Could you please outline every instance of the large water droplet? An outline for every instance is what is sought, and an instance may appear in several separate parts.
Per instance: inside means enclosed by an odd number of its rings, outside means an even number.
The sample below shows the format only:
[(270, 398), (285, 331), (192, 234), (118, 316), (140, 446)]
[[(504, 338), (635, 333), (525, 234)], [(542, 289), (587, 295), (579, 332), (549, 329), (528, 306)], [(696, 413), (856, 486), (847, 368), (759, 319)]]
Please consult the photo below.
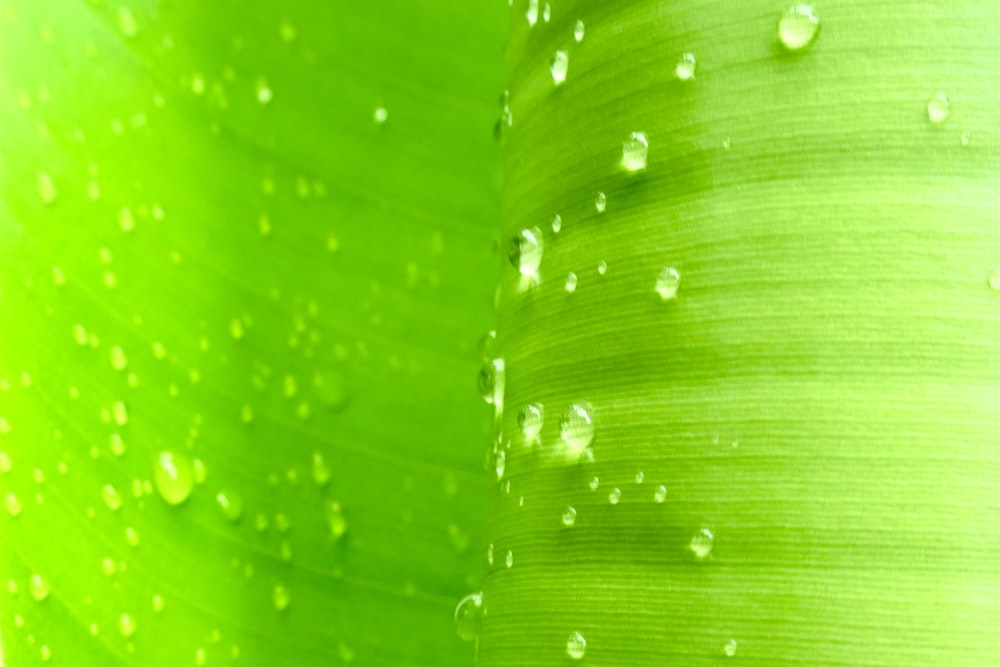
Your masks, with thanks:
[(931, 97), (927, 104), (927, 112), (929, 120), (935, 124), (942, 124), (949, 118), (951, 110), (950, 107), (950, 102), (946, 94), (941, 91)]
[(728, 657), (733, 657), (736, 655), (738, 648), (738, 642), (734, 639), (729, 639), (725, 644), (723, 648), (724, 654)]
[(568, 506), (564, 511), (562, 515), (562, 522), (564, 526), (570, 527), (574, 525), (576, 520), (577, 512), (572, 506)]
[(564, 83), (567, 75), (568, 65), (568, 52), (561, 50), (557, 50), (552, 59), (550, 66), (550, 71), (554, 85), (558, 86)]
[(629, 136), (623, 143), (622, 150), (622, 165), (627, 172), (636, 172), (645, 169), (647, 165), (648, 143), (646, 136), (643, 132), (633, 132)]
[(678, 292), (681, 279), (680, 273), (674, 267), (665, 267), (660, 273), (656, 281), (655, 290), (663, 300), (670, 300), (676, 298)]
[(524, 406), (518, 415), (517, 421), (524, 437), (525, 443), (530, 444), (534, 444), (538, 439), (544, 423), (544, 408), (542, 404), (538, 403), (531, 403)]
[(702, 528), (696, 533), (692, 537), (688, 545), (688, 548), (697, 560), (702, 561), (707, 560), (711, 555), (714, 548), (714, 535), (708, 528)]
[(675, 76), (681, 81), (690, 81), (695, 78), (697, 63), (695, 56), (691, 53), (683, 53), (679, 58), (675, 68)]
[(809, 46), (817, 37), (820, 27), (820, 20), (810, 5), (797, 5), (787, 8), (779, 20), (778, 29), (779, 39), (784, 47), (793, 51), (800, 50)]
[(136, 629), (136, 621), (129, 613), (123, 613), (119, 618), (118, 628), (123, 637), (128, 638), (132, 636)]
[(659, 485), (655, 490), (653, 498), (656, 503), (662, 503), (665, 501), (667, 494), (667, 489), (665, 485)]
[(192, 464), (187, 457), (168, 451), (158, 453), (154, 467), (154, 482), (159, 493), (165, 502), (172, 505), (178, 505), (182, 503), (190, 496), (194, 483), (194, 472)]
[(564, 287), (566, 292), (571, 293), (575, 292), (577, 286), (578, 280), (577, 275), (573, 272), (569, 272), (567, 275)]
[(592, 412), (592, 408), (589, 403), (583, 401), (572, 404), (562, 417), (560, 423), (561, 438), (568, 446), (572, 454), (579, 456), (589, 447), (593, 440), (594, 434), (594, 426)]
[(580, 632), (576, 631), (569, 635), (566, 644), (566, 652), (569, 657), (575, 660), (581, 660), (585, 657), (587, 644), (585, 639)]
[(511, 241), (508, 248), (508, 258), (511, 265), (523, 275), (529, 277), (536, 277), (543, 255), (544, 243), (541, 231), (536, 226), (529, 229), (525, 229), (518, 233)]
[(482, 592), (475, 592), (467, 595), (460, 600), (454, 611), (454, 623), (458, 636), (465, 641), (475, 641), (479, 635), (483, 614), (483, 599)]
[(538, 0), (528, 0), (528, 6), (525, 14), (528, 25), (532, 27), (537, 24), (539, 13), (539, 4)]
[(585, 34), (585, 25), (582, 20), (578, 20), (575, 24), (574, 29), (574, 40), (578, 43), (582, 42), (584, 38)]

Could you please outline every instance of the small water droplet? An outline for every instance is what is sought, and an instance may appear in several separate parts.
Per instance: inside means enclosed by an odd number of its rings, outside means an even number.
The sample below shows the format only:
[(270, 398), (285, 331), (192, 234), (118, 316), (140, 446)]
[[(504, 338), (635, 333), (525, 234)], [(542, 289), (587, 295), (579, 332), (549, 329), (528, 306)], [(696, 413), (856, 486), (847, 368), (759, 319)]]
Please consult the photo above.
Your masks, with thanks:
[(591, 491), (596, 491), (599, 487), (599, 479), (596, 475), (588, 482), (588, 486)]
[(502, 409), (505, 380), (505, 364), (503, 358), (498, 358), (483, 364), (477, 377), (477, 387), (480, 395), (487, 404), (494, 405), (498, 411)]
[(42, 601), (46, 599), (51, 591), (48, 583), (39, 573), (35, 573), (30, 576), (28, 588), (31, 595), (36, 601)]
[(290, 596), (289, 592), (285, 586), (278, 583), (273, 589), (272, 598), (275, 608), (279, 611), (284, 611), (290, 605)]
[(136, 621), (129, 613), (123, 613), (119, 618), (118, 628), (123, 637), (128, 638), (132, 636), (136, 629)]
[(655, 289), (661, 298), (666, 301), (676, 298), (679, 288), (681, 277), (679, 272), (674, 267), (665, 267), (660, 273), (656, 282)]
[[(1000, 267), (993, 270), (990, 274), (987, 281), (988, 285), (992, 290), (1000, 292)], [(0, 465), (0, 470), (3, 470), (2, 465)]]
[(561, 50), (557, 50), (552, 58), (550, 66), (550, 71), (554, 85), (558, 86), (564, 83), (567, 75), (568, 65), (568, 52)]
[(19, 516), (22, 511), (22, 503), (13, 492), (8, 492), (5, 496), (4, 502), (6, 511), (13, 517)]
[(738, 644), (735, 639), (729, 639), (725, 644), (723, 648), (724, 654), (728, 657), (733, 657), (737, 654)]
[(605, 212), (607, 204), (607, 198), (605, 192), (598, 192), (595, 201), (595, 207), (596, 211), (600, 214)]
[(320, 451), (315, 451), (313, 454), (311, 467), (313, 480), (317, 486), (323, 486), (327, 484), (331, 476), (329, 467)]
[(494, 563), (494, 543), (489, 543), (486, 554), (487, 562), (491, 567)]
[(228, 520), (235, 523), (241, 518), (243, 510), (243, 501), (240, 495), (226, 489), (218, 491), (216, 496), (216, 500), (224, 517)]
[(125, 369), (128, 363), (126, 355), (122, 348), (119, 346), (115, 346), (111, 348), (109, 356), (111, 365), (114, 370), (121, 371)]
[(264, 77), (259, 77), (256, 83), (256, 98), (259, 103), (263, 105), (269, 104), (273, 98), (273, 92), (268, 82)]
[(475, 641), (479, 635), (483, 613), (483, 599), (482, 592), (475, 592), (467, 595), (458, 602), (454, 612), (454, 622), (457, 634), (463, 641)]
[(118, 12), (118, 24), (121, 31), (125, 36), (130, 38), (135, 36), (138, 31), (138, 26), (132, 10), (125, 6), (120, 6)]
[(348, 524), (341, 504), (337, 501), (328, 501), (326, 508), (327, 523), (334, 541), (340, 540), (348, 530)]
[(551, 19), (551, 8), (550, 3), (546, 2), (543, 6), (542, 13), (542, 17), (544, 22), (548, 23)]
[(528, 0), (528, 6), (525, 14), (528, 25), (532, 27), (537, 24), (539, 12), (539, 4), (538, 0)]
[(165, 607), (165, 601), (163, 597), (158, 594), (154, 594), (152, 598), (152, 607), (154, 612), (158, 613), (162, 612)]
[(125, 404), (121, 401), (116, 401), (112, 406), (111, 415), (115, 423), (123, 427), (128, 421), (128, 412)]
[(40, 656), (43, 661), (50, 661), (52, 654), (51, 649), (46, 645), (42, 645), (40, 649)]
[(551, 228), (554, 233), (560, 233), (562, 226), (562, 220), (561, 215), (557, 214), (556, 213), (551, 224)]
[(379, 125), (383, 125), (387, 121), (388, 117), (388, 111), (386, 107), (382, 106), (377, 106), (373, 112), (373, 121)]
[(601, 261), (597, 267), (598, 274), (602, 276), (606, 274), (608, 267), (607, 262)]
[(642, 471), (638, 472), (637, 472), (635, 476), (635, 480), (636, 484), (642, 484), (645, 478), (644, 474)]
[(125, 528), (125, 534), (126, 542), (132, 547), (137, 547), (140, 542), (140, 535), (134, 528), (130, 526)]
[(505, 564), (507, 568), (512, 568), (514, 561), (514, 557), (512, 551), (508, 550), (505, 556)]
[(591, 445), (594, 437), (593, 408), (589, 403), (582, 401), (571, 405), (563, 415), (560, 421), (560, 429), (561, 437), (574, 455), (579, 456)]
[(543, 255), (544, 243), (541, 231), (536, 227), (525, 229), (512, 238), (508, 247), (508, 259), (511, 264), (522, 275), (533, 278), (537, 277), (539, 268)]
[(568, 272), (565, 283), (565, 292), (572, 293), (576, 291), (578, 280), (577, 275), (573, 272)]
[(615, 487), (609, 493), (608, 498), (610, 505), (617, 505), (620, 501), (622, 492), (619, 488)]
[(653, 497), (655, 502), (659, 503), (663, 503), (665, 501), (667, 494), (667, 489), (665, 485), (659, 485), (656, 489)]
[(646, 136), (643, 132), (633, 132), (629, 136), (623, 143), (622, 150), (622, 165), (625, 170), (632, 173), (645, 169), (647, 165), (648, 143)]
[(504, 450), (500, 450), (495, 453), (494, 467), (498, 481), (503, 478), (503, 476), (506, 470), (506, 453)]
[(574, 27), (574, 38), (577, 43), (579, 43), (583, 41), (585, 34), (585, 23), (581, 20), (577, 20)]
[(692, 537), (688, 545), (688, 548), (697, 560), (702, 561), (707, 560), (712, 554), (714, 547), (714, 535), (708, 528), (702, 528)]
[(802, 50), (812, 44), (818, 35), (820, 27), (820, 21), (813, 8), (809, 5), (797, 5), (787, 8), (778, 21), (778, 33), (780, 41), (785, 48), (792, 51)]
[(6, 451), (0, 451), (0, 473), (9, 473), (13, 466), (13, 463), (9, 455)]
[(112, 484), (105, 484), (102, 489), (102, 499), (110, 510), (117, 511), (122, 505), (122, 497)]
[(527, 444), (534, 444), (539, 438), (544, 422), (544, 406), (539, 403), (531, 403), (524, 406), (518, 415), (517, 421)]
[(938, 92), (931, 97), (927, 104), (927, 112), (929, 120), (935, 124), (942, 124), (949, 118), (951, 111), (950, 106), (950, 102), (946, 94), (942, 92)]
[(36, 183), (39, 196), (42, 202), (47, 205), (53, 203), (57, 196), (57, 191), (53, 179), (49, 173), (42, 171), (37, 174)]
[(293, 42), (297, 37), (297, 31), (294, 25), (287, 19), (282, 19), (279, 25), (279, 34), (282, 40), (286, 42)]
[(567, 527), (571, 527), (575, 524), (577, 513), (574, 507), (568, 506), (562, 514), (562, 524)]
[(566, 652), (568, 656), (574, 660), (581, 660), (585, 657), (587, 644), (585, 639), (580, 632), (576, 631), (569, 635), (566, 644)]
[(697, 63), (695, 56), (691, 53), (683, 53), (679, 58), (675, 68), (675, 76), (681, 81), (690, 81), (695, 78)]
[(164, 501), (171, 505), (178, 505), (182, 503), (190, 496), (194, 483), (194, 472), (192, 464), (187, 457), (168, 451), (162, 451), (157, 456), (154, 467), (154, 480), (157, 490)]

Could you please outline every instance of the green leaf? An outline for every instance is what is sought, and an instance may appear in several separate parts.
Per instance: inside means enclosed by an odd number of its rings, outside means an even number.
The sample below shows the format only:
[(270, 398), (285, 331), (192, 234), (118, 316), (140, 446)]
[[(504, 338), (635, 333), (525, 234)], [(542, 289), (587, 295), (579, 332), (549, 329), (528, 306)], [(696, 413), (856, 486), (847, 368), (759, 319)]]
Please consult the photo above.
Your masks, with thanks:
[[(490, 439), (491, 419), (473, 390), (479, 357), (475, 342), (492, 324), (500, 153), (491, 134), (502, 84), (503, 6), (484, 2), (243, 2), (8, 0), (0, 4), (0, 492), (7, 508), (0, 513), (0, 627), (5, 664), (142, 665), (466, 665), (474, 648), (455, 637), (451, 617), (455, 602), (481, 579), (484, 504), (480, 445)], [(170, 506), (156, 489), (154, 471), (162, 451), (204, 475), (184, 502)], [(165, 497), (178, 501), (185, 493), (167, 476)]]

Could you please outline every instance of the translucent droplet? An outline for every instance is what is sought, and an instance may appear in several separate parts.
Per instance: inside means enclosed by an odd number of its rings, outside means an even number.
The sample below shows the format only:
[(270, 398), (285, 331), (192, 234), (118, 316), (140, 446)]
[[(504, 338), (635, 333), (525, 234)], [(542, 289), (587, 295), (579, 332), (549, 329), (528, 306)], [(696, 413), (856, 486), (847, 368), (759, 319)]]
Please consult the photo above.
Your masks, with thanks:
[(670, 300), (676, 298), (680, 283), (681, 277), (678, 271), (672, 267), (665, 267), (660, 273), (656, 280), (655, 290), (663, 300)]
[(273, 98), (273, 92), (268, 82), (265, 78), (261, 77), (256, 81), (256, 98), (259, 103), (263, 105), (269, 104)]
[(135, 219), (131, 209), (127, 208), (120, 209), (118, 219), (119, 217), (119, 225), (123, 232), (132, 232), (135, 228)]
[(50, 204), (54, 202), (57, 196), (57, 191), (51, 175), (44, 171), (37, 173), (36, 184), (39, 197), (44, 204)]
[(562, 515), (562, 522), (564, 526), (570, 527), (574, 525), (576, 520), (577, 512), (572, 506), (568, 506), (564, 511)]
[(19, 516), (22, 511), (22, 503), (13, 492), (7, 492), (4, 501), (5, 508), (9, 515), (13, 517)]
[(505, 556), (505, 564), (507, 568), (512, 568), (514, 561), (514, 557), (512, 551), (508, 550)]
[(971, 132), (967, 130), (962, 133), (960, 138), (960, 142), (962, 146), (969, 146), (971, 142)]
[(102, 560), (102, 570), (105, 575), (109, 577), (113, 576), (118, 570), (118, 566), (116, 562), (113, 558), (109, 557), (104, 557)]
[(152, 607), (154, 612), (158, 613), (162, 612), (165, 607), (165, 601), (163, 597), (158, 594), (154, 594), (152, 598)]
[(575, 292), (577, 287), (578, 279), (577, 275), (573, 272), (569, 272), (566, 278), (564, 287), (566, 292), (571, 293)]
[(326, 506), (326, 511), (327, 523), (334, 541), (340, 540), (348, 530), (348, 524), (341, 505), (338, 501), (329, 501)]
[(51, 591), (48, 583), (39, 573), (35, 573), (30, 576), (28, 588), (31, 595), (36, 601), (42, 601), (46, 599)]
[(598, 274), (603, 276), (607, 273), (608, 266), (606, 261), (601, 261), (597, 267)]
[(645, 476), (643, 472), (641, 471), (637, 473), (636, 472), (635, 479), (636, 484), (642, 484), (644, 480)]
[(321, 452), (317, 451), (313, 453), (311, 470), (314, 483), (319, 486), (323, 486), (327, 484), (330, 478), (330, 469)]
[(606, 209), (607, 203), (607, 198), (605, 192), (598, 192), (595, 201), (595, 208), (598, 214), (604, 213)]
[(486, 403), (492, 405), (497, 405), (502, 406), (503, 387), (505, 382), (505, 366), (503, 358), (498, 358), (484, 364), (481, 368), (477, 378), (477, 387), (481, 396)]
[(483, 615), (483, 599), (482, 592), (475, 592), (467, 595), (458, 602), (454, 612), (454, 622), (457, 634), (462, 640), (471, 641), (478, 639)]
[(293, 42), (297, 37), (297, 30), (294, 25), (287, 19), (283, 19), (279, 25), (279, 34), (284, 42)]
[(575, 24), (574, 29), (574, 40), (578, 43), (582, 42), (584, 38), (585, 34), (585, 25), (582, 20), (578, 20)]
[(123, 6), (118, 9), (118, 24), (121, 31), (125, 36), (130, 38), (135, 36), (138, 31), (138, 26), (133, 13), (128, 7)]
[(733, 657), (737, 654), (738, 644), (735, 639), (731, 639), (726, 642), (723, 648), (724, 654), (728, 657)]
[(566, 644), (566, 652), (568, 656), (574, 660), (582, 660), (585, 656), (587, 643), (581, 632), (575, 631), (569, 635)]
[(140, 536), (138, 532), (132, 527), (126, 527), (125, 531), (125, 535), (126, 541), (131, 547), (137, 547), (140, 542)]
[(695, 56), (691, 53), (683, 53), (680, 57), (675, 67), (675, 76), (681, 81), (689, 81), (695, 78), (697, 63)]
[(942, 124), (950, 117), (950, 102), (946, 94), (940, 91), (931, 97), (927, 104), (927, 112), (929, 120), (935, 124)]
[(648, 143), (646, 136), (643, 132), (633, 132), (629, 136), (623, 143), (622, 150), (622, 165), (625, 170), (629, 172), (636, 172), (645, 169), (647, 165)]
[(506, 469), (506, 453), (504, 450), (500, 450), (495, 453), (494, 469), (498, 480), (502, 479)]
[(542, 17), (544, 22), (548, 23), (551, 19), (551, 7), (550, 3), (546, 2), (543, 6), (542, 13)]
[(562, 220), (561, 215), (557, 214), (556, 213), (551, 224), (551, 228), (554, 233), (560, 233), (562, 226)]
[(119, 433), (112, 433), (109, 437), (109, 448), (115, 456), (123, 456), (126, 450), (126, 445)]
[[(991, 272), (988, 278), (988, 285), (992, 290), (996, 291), (1000, 291), (1000, 266)], [(3, 470), (2, 464), (0, 464), (0, 470)]]
[(122, 497), (112, 484), (106, 484), (102, 489), (102, 499), (110, 510), (117, 511), (122, 505)]
[(123, 613), (119, 618), (118, 626), (120, 634), (124, 637), (127, 638), (131, 637), (134, 633), (136, 629), (136, 621), (129, 613)]
[(110, 351), (110, 362), (114, 370), (120, 371), (126, 368), (128, 362), (125, 354), (122, 348), (118, 346), (113, 346)]
[(564, 83), (567, 75), (568, 65), (568, 52), (561, 50), (557, 50), (552, 58), (550, 66), (550, 71), (554, 85), (558, 86)]
[(5, 473), (10, 472), (13, 466), (12, 461), (9, 455), (6, 451), (0, 451), (0, 473)]
[(571, 405), (561, 418), (560, 425), (561, 438), (567, 445), (573, 454), (580, 455), (592, 443), (594, 436), (594, 426), (592, 414), (592, 408), (588, 402), (579, 402)]
[(599, 487), (599, 477), (595, 476), (588, 482), (588, 486), (591, 491), (596, 491)]
[(778, 35), (783, 46), (792, 51), (800, 50), (811, 45), (818, 35), (821, 22), (810, 5), (796, 5), (790, 7), (782, 14), (778, 24)]
[(653, 497), (655, 502), (659, 503), (663, 503), (665, 501), (667, 494), (667, 489), (665, 485), (659, 485), (656, 489)]
[(609, 493), (608, 498), (610, 505), (617, 505), (620, 501), (622, 492), (619, 488), (615, 487)]
[(224, 517), (228, 520), (235, 523), (241, 518), (243, 510), (243, 501), (240, 495), (228, 490), (224, 489), (218, 492), (216, 496), (216, 500)]
[(192, 464), (187, 457), (168, 451), (158, 453), (154, 467), (154, 480), (157, 490), (164, 501), (171, 505), (178, 505), (182, 503), (190, 496), (194, 483), (194, 472)]
[(535, 443), (538, 439), (544, 423), (544, 408), (542, 404), (538, 403), (531, 403), (524, 406), (518, 415), (517, 421), (524, 437), (525, 442), (530, 444)]
[(50, 648), (46, 645), (42, 645), (40, 648), (40, 656), (42, 660), (47, 662), (51, 659), (52, 653)]
[(539, 4), (538, 0), (528, 0), (528, 6), (526, 12), (526, 19), (529, 26), (532, 27), (537, 24), (539, 13)]
[(523, 230), (511, 240), (508, 249), (508, 259), (512, 266), (518, 270), (520, 274), (530, 277), (536, 277), (543, 255), (544, 244), (541, 232), (536, 226), (532, 228)]
[(290, 596), (289, 592), (285, 586), (278, 583), (273, 589), (272, 600), (275, 607), (278, 611), (284, 611), (290, 605)]
[(702, 528), (692, 537), (688, 545), (689, 549), (697, 560), (702, 561), (706, 560), (711, 556), (714, 546), (714, 535), (708, 528)]
[(111, 414), (114, 422), (120, 426), (123, 426), (128, 423), (128, 413), (127, 408), (122, 401), (116, 401), (112, 406)]
[(373, 119), (376, 124), (380, 125), (384, 124), (387, 120), (388, 116), (388, 111), (386, 107), (382, 106), (377, 106), (373, 112)]

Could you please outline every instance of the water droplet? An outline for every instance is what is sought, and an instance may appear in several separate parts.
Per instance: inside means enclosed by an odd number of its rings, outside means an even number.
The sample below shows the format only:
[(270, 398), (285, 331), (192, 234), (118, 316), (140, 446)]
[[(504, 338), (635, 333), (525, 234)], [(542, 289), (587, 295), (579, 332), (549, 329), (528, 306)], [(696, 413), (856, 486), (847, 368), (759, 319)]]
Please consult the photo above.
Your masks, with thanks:
[(388, 116), (388, 111), (386, 107), (382, 106), (377, 106), (373, 112), (373, 120), (376, 124), (380, 125), (384, 124), (387, 120)]
[(733, 657), (737, 654), (738, 644), (735, 639), (731, 639), (726, 642), (723, 648), (724, 654), (728, 657)]
[(598, 274), (602, 276), (606, 274), (608, 266), (606, 261), (601, 261), (597, 267)]
[(542, 13), (542, 17), (544, 22), (548, 23), (551, 19), (551, 7), (550, 3), (546, 2), (543, 6)]
[(487, 560), (488, 565), (492, 566), (494, 563), (494, 543), (489, 543), (486, 554)]
[(708, 528), (702, 528), (692, 537), (688, 545), (689, 549), (697, 560), (704, 561), (710, 557), (714, 548), (714, 535)]
[(950, 106), (950, 102), (946, 94), (942, 92), (938, 92), (930, 98), (927, 104), (927, 112), (929, 120), (935, 124), (942, 124), (949, 118), (951, 111)]
[(514, 561), (514, 557), (512, 551), (508, 550), (505, 556), (505, 564), (507, 568), (512, 568)]
[(961, 134), (960, 141), (961, 145), (966, 147), (970, 145), (971, 141), (971, 132), (967, 130)]
[(118, 625), (120, 633), (123, 637), (128, 638), (132, 636), (136, 629), (136, 621), (129, 613), (124, 613), (120, 616)]
[(680, 283), (681, 277), (678, 271), (672, 267), (665, 267), (660, 273), (656, 281), (655, 290), (663, 300), (670, 300), (676, 298)]
[(42, 645), (40, 649), (40, 656), (43, 661), (48, 661), (51, 659), (52, 653), (50, 649), (47, 645)]
[(518, 270), (520, 274), (529, 277), (537, 277), (539, 268), (543, 255), (543, 238), (541, 232), (536, 226), (532, 228), (523, 230), (511, 240), (508, 249), (508, 259), (512, 266)]
[(592, 408), (588, 402), (579, 402), (571, 405), (561, 418), (560, 425), (561, 437), (572, 453), (578, 456), (591, 445), (594, 437), (594, 426), (592, 414)]
[(500, 450), (495, 453), (495, 460), (494, 464), (496, 475), (498, 480), (501, 480), (506, 470), (506, 453), (504, 450)]
[(821, 22), (810, 5), (796, 5), (788, 8), (779, 19), (778, 28), (779, 39), (784, 47), (792, 51), (800, 50), (811, 45), (818, 35)]
[(643, 132), (633, 132), (629, 136), (623, 143), (622, 148), (622, 165), (625, 170), (633, 173), (645, 169), (647, 165), (648, 143), (646, 136)]
[(47, 205), (53, 203), (57, 196), (57, 190), (50, 174), (43, 171), (37, 174), (36, 184), (39, 196), (42, 202)]
[(120, 6), (118, 12), (118, 24), (121, 31), (125, 36), (130, 38), (135, 36), (138, 31), (138, 26), (134, 15), (130, 9), (125, 6)]
[(572, 506), (568, 506), (564, 511), (562, 515), (562, 522), (564, 526), (570, 527), (574, 525), (576, 520), (577, 512)]
[(636, 484), (642, 484), (645, 478), (644, 473), (641, 471), (635, 474), (635, 480)]
[(619, 488), (615, 487), (609, 493), (608, 498), (610, 505), (617, 505), (620, 501), (622, 492)]
[(110, 510), (117, 511), (122, 505), (122, 497), (112, 484), (105, 484), (102, 489), (102, 499)]
[(330, 478), (330, 470), (321, 452), (317, 451), (313, 453), (311, 469), (314, 482), (319, 486), (323, 486), (327, 484)]
[(484, 364), (481, 368), (477, 378), (477, 388), (484, 401), (488, 404), (496, 406), (498, 410), (502, 409), (505, 380), (505, 366), (503, 358), (498, 358)]
[(243, 501), (240, 495), (226, 489), (218, 491), (216, 496), (216, 500), (224, 517), (228, 520), (235, 523), (241, 518), (243, 510)]
[(348, 531), (348, 524), (341, 505), (338, 501), (328, 501), (326, 508), (327, 522), (334, 540), (339, 540)]
[(297, 31), (294, 25), (287, 19), (282, 19), (279, 25), (279, 34), (282, 40), (286, 42), (293, 42), (297, 37)]
[(10, 472), (13, 466), (12, 461), (9, 455), (6, 451), (0, 451), (0, 472), (5, 473)]
[(550, 71), (554, 85), (558, 86), (564, 83), (567, 75), (568, 65), (568, 52), (561, 50), (557, 50), (552, 58), (550, 66)]
[(656, 489), (653, 497), (655, 502), (659, 503), (663, 503), (665, 501), (667, 494), (667, 489), (665, 485), (659, 485)]
[(588, 482), (588, 486), (591, 491), (596, 491), (599, 487), (599, 477), (595, 476)]
[(112, 406), (111, 414), (114, 422), (120, 426), (123, 426), (128, 423), (128, 412), (125, 404), (121, 401), (116, 401)]
[(262, 77), (256, 81), (256, 98), (259, 103), (263, 105), (269, 104), (273, 98), (273, 92), (269, 85), (268, 81)]
[(544, 422), (544, 408), (542, 404), (538, 403), (531, 403), (524, 406), (518, 415), (517, 421), (524, 437), (525, 442), (529, 444), (534, 444), (539, 438)]
[(454, 623), (458, 636), (465, 641), (475, 641), (479, 635), (483, 613), (483, 599), (482, 592), (475, 592), (467, 595), (460, 600), (454, 611)]
[(8, 492), (5, 496), (4, 502), (6, 511), (13, 517), (19, 516), (22, 511), (22, 503), (13, 492)]
[(163, 597), (158, 594), (154, 594), (152, 598), (152, 607), (154, 612), (158, 613), (162, 612), (165, 607), (165, 601)]
[(582, 660), (585, 656), (587, 643), (581, 632), (575, 631), (569, 635), (566, 644), (566, 652), (568, 656), (574, 660)]
[(583, 41), (585, 34), (585, 25), (582, 20), (578, 20), (575, 24), (574, 29), (574, 38), (577, 43), (579, 43)]
[(607, 198), (605, 192), (598, 192), (595, 201), (595, 207), (596, 211), (600, 214), (605, 212), (607, 204)]
[(681, 81), (690, 81), (695, 78), (697, 63), (695, 56), (691, 53), (683, 53), (680, 57), (675, 67), (675, 76)]
[(538, 20), (539, 10), (539, 4), (538, 0), (528, 0), (528, 6), (525, 14), (528, 25), (531, 27), (535, 26)]
[(109, 557), (104, 557), (102, 560), (102, 570), (105, 576), (111, 577), (117, 572), (118, 568), (117, 564), (113, 558)]
[(290, 595), (287, 589), (284, 585), (278, 584), (273, 588), (272, 599), (275, 607), (279, 612), (284, 610), (290, 605)]
[(566, 292), (571, 293), (575, 292), (577, 286), (578, 280), (577, 275), (573, 272), (569, 272), (567, 275), (564, 287)]
[[(1000, 291), (1000, 267), (993, 270), (990, 274), (987, 281), (990, 288), (995, 291)], [(0, 464), (0, 470), (3, 470), (2, 464)]]
[(562, 226), (562, 220), (561, 215), (557, 214), (556, 213), (551, 224), (551, 228), (554, 233), (560, 233)]
[(30, 576), (28, 586), (31, 596), (37, 601), (42, 601), (46, 599), (51, 591), (48, 583), (39, 573), (35, 573)]
[(126, 445), (119, 433), (112, 433), (109, 437), (109, 448), (115, 456), (123, 456), (126, 450)]
[(184, 456), (168, 451), (162, 451), (157, 456), (154, 468), (154, 480), (157, 490), (164, 501), (171, 505), (178, 505), (182, 503), (190, 496), (194, 483), (194, 472), (191, 462)]
[(115, 346), (111, 348), (109, 356), (110, 358), (110, 362), (114, 370), (120, 371), (126, 368), (128, 362), (125, 354), (122, 348), (118, 346)]
[(126, 527), (125, 531), (125, 535), (126, 541), (131, 547), (137, 547), (140, 542), (140, 536), (138, 532), (132, 527)]

